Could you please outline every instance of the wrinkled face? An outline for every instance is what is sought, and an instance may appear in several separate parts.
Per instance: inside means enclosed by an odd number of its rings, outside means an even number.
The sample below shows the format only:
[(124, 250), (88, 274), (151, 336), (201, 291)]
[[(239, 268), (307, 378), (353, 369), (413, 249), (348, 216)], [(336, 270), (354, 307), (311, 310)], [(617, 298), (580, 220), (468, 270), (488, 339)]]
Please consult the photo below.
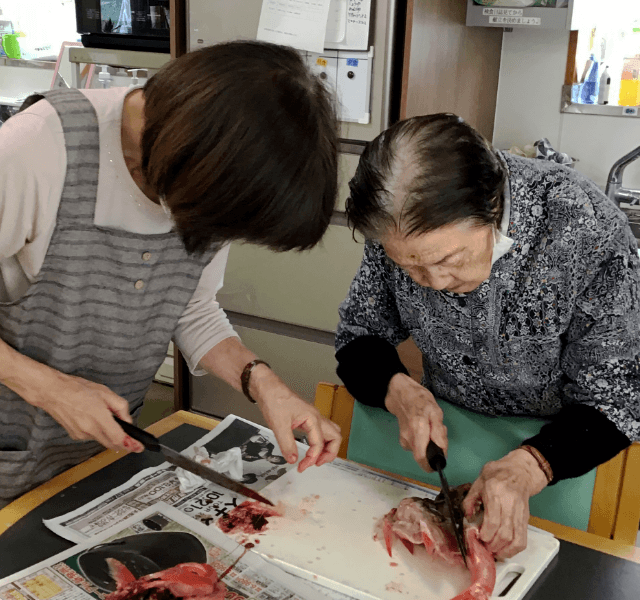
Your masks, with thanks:
[(388, 256), (419, 285), (437, 290), (445, 290), (456, 293), (466, 293), (475, 289), (490, 276), (494, 241), (494, 229), (490, 226), (479, 226), (472, 223), (459, 223), (441, 227), (428, 233), (406, 236), (399, 232), (390, 232), (380, 240)]

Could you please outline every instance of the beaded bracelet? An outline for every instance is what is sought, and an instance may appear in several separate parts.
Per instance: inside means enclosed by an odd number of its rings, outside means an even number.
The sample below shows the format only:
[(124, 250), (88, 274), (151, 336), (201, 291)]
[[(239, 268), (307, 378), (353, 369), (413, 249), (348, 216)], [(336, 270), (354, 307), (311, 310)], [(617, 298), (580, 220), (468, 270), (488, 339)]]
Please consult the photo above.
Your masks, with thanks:
[(551, 483), (553, 479), (553, 472), (551, 467), (549, 463), (541, 453), (535, 447), (528, 445), (523, 445), (519, 447), (532, 455), (536, 460), (541, 469), (544, 473), (547, 479), (547, 483)]
[(245, 366), (241, 375), (241, 380), (242, 390), (244, 394), (248, 399), (252, 403), (256, 404), (257, 402), (251, 395), (249, 391), (249, 382), (252, 371), (258, 364), (263, 364), (270, 368), (270, 365), (263, 360), (257, 359), (250, 362)]

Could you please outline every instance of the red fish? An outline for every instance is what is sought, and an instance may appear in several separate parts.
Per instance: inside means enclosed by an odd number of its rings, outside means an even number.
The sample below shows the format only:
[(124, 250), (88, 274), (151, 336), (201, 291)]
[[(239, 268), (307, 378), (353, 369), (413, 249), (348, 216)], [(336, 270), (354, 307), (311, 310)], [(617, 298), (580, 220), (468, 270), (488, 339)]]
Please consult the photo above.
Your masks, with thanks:
[[(391, 510), (383, 519), (383, 532), (387, 551), (391, 557), (394, 538), (398, 537), (412, 554), (415, 544), (423, 544), (428, 553), (452, 565), (465, 564), (456, 543), (451, 516), (441, 493), (434, 501), (428, 498), (406, 498), (399, 503), (398, 507)], [(477, 517), (473, 522), (464, 520), (464, 532), (467, 549), (467, 563), (471, 575), (472, 583), (470, 587), (452, 600), (489, 600), (495, 586), (496, 572), (494, 557), (479, 538), (479, 523)], [(467, 484), (452, 489), (454, 505), (460, 510), (460, 506), (471, 485)]]
[(116, 591), (108, 595), (105, 600), (171, 600), (175, 599), (192, 600), (224, 600), (227, 589), (225, 585), (220, 581), (214, 568), (208, 564), (192, 563), (184, 563), (168, 569), (136, 579), (126, 566), (112, 558), (106, 558), (110, 572), (117, 585)]

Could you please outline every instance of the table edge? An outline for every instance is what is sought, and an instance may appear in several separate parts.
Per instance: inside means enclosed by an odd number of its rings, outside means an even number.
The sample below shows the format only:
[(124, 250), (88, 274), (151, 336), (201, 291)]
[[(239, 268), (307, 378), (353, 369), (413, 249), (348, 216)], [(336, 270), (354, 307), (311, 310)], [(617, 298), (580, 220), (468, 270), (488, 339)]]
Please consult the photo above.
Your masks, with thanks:
[[(127, 455), (126, 451), (105, 450), (82, 463), (67, 470), (15, 500), (0, 510), (0, 535), (33, 510), (60, 492), (83, 479)], [(209, 430), (213, 429), (219, 421), (200, 415), (179, 410), (145, 429), (157, 437), (165, 434), (183, 424), (189, 424)]]
[[(65, 489), (126, 455), (124, 451), (107, 450), (64, 472), (24, 495), (0, 510), (0, 535), (31, 511)], [(640, 548), (622, 543), (587, 532), (535, 517), (531, 517), (529, 523), (552, 534), (561, 540), (640, 564)], [(188, 424), (208, 430), (212, 429), (220, 422), (212, 418), (186, 411), (179, 411), (145, 428), (155, 436), (161, 436), (183, 424)], [(439, 489), (429, 484), (370, 467), (366, 467), (380, 473), (430, 489)]]

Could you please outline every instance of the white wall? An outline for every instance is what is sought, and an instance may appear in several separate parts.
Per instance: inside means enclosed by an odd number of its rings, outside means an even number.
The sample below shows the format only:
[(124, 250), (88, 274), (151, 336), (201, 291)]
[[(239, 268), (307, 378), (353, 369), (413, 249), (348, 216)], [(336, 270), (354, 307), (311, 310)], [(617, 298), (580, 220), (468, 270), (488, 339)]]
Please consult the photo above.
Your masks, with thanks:
[[(507, 149), (514, 145), (522, 146), (544, 137), (548, 138), (553, 147), (578, 159), (576, 169), (588, 176), (600, 186), (604, 188), (609, 170), (615, 161), (630, 150), (640, 145), (640, 118), (611, 117), (560, 113), (561, 90), (564, 80), (569, 37), (569, 32), (550, 30), (516, 30), (504, 34), (493, 143), (496, 147)], [(624, 186), (640, 190), (640, 160), (627, 167), (624, 176)]]

